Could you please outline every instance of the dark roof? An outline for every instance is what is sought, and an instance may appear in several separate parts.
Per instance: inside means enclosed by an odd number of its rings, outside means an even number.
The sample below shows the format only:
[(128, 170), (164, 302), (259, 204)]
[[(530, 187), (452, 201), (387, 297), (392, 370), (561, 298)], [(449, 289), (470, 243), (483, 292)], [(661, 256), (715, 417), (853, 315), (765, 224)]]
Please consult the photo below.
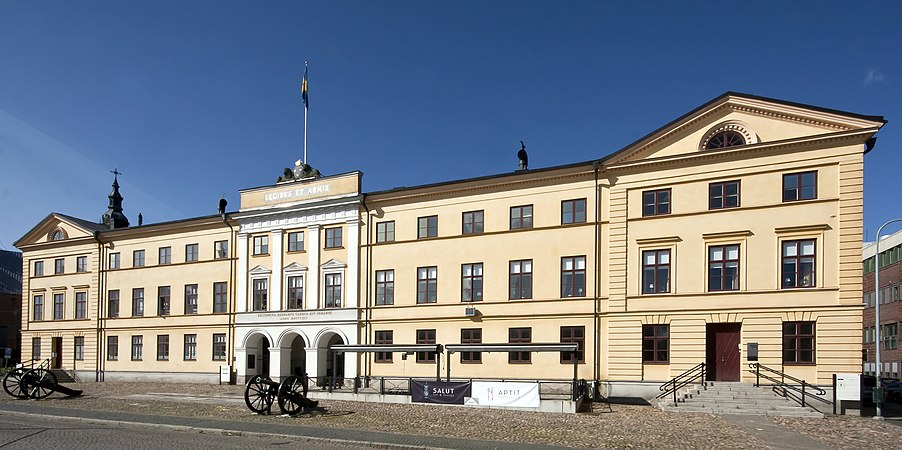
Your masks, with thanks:
[(22, 289), (22, 253), (4, 250), (0, 250), (0, 293), (20, 294)]
[(74, 223), (79, 226), (91, 231), (103, 231), (108, 229), (105, 225), (101, 223), (91, 222), (87, 220), (64, 214), (58, 213), (52, 213)]

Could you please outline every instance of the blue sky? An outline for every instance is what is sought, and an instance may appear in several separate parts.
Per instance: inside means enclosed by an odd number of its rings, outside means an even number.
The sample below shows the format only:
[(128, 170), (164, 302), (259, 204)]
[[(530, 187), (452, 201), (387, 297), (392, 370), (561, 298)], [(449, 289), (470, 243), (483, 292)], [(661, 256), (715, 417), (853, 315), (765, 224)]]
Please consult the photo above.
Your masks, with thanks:
[(13, 243), (52, 210), (96, 221), (105, 210), (114, 167), (120, 170), (126, 213), (134, 223), (139, 211), (148, 223), (212, 214), (222, 193), (237, 209), (239, 189), (269, 184), (303, 152), (303, 110), (299, 90), (305, 59), (310, 60), (309, 162), (326, 175), (361, 169), (366, 192), (512, 171), (521, 138), (528, 145), (531, 169), (588, 160), (610, 153), (726, 91), (736, 91), (888, 118), (875, 150), (866, 157), (865, 226), (869, 240), (884, 221), (902, 216), (896, 193), (902, 140), (902, 3), (887, 1), (708, 2), (352, 1), (77, 1), (5, 0), (0, 6), (0, 248), (11, 249)]

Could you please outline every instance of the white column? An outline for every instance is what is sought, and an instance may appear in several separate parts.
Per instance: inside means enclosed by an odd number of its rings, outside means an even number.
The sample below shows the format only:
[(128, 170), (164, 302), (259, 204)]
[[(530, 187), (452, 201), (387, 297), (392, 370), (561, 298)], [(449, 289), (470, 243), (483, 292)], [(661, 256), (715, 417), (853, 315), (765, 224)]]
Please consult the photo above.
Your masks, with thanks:
[(248, 290), (247, 286), (248, 268), (248, 237), (246, 233), (238, 233), (237, 250), (238, 258), (236, 280), (235, 312), (239, 313), (246, 312), (248, 303), (247, 298)]
[(247, 372), (247, 353), (246, 349), (242, 347), (238, 347), (236, 342), (235, 355), (235, 361), (237, 372), (236, 382), (239, 384), (245, 383), (248, 375)]
[(283, 310), (282, 301), (282, 271), (283, 267), (282, 234), (283, 230), (278, 229), (271, 232), (270, 241), (270, 250), (272, 265), (272, 273), (270, 283), (270, 298), (268, 310), (273, 311)]
[(320, 305), (319, 301), (320, 297), (319, 292), (320, 264), (320, 260), (321, 256), (320, 251), (320, 235), (321, 225), (310, 225), (308, 230), (309, 234), (308, 238), (309, 245), (307, 249), (309, 260), (308, 265), (305, 309), (319, 309)]
[(345, 307), (350, 308), (355, 308), (358, 306), (359, 290), (359, 261), (360, 223), (359, 219), (355, 218), (347, 222), (347, 233), (348, 237), (347, 250), (348, 263), (345, 284)]
[(270, 354), (269, 364), (270, 378), (274, 381), (280, 382), (283, 378), (289, 375), (283, 371), (283, 366), (282, 349), (277, 346), (271, 346), (269, 349), (269, 356)]
[(309, 387), (312, 389), (316, 382), (316, 379), (319, 375), (319, 366), (318, 349), (315, 345), (305, 348), (305, 355), (306, 361), (305, 366), (305, 370), (310, 379), (310, 383)]

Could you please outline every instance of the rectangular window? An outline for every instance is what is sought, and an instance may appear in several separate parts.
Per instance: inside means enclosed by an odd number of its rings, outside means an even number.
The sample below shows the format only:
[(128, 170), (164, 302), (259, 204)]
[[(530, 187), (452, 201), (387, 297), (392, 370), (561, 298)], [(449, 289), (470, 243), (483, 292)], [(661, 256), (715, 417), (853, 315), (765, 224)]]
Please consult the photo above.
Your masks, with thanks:
[(137, 335), (139, 336), (132, 336), (131, 349), (131, 361), (139, 361), (143, 359), (143, 336)]
[(54, 274), (63, 274), (65, 271), (65, 259), (63, 258), (58, 258), (60, 259), (55, 259), (54, 272)]
[(301, 276), (289, 276), (287, 280), (288, 284), (287, 301), (287, 309), (303, 309), (304, 290), (303, 277)]
[(158, 263), (161, 265), (171, 264), (171, 247), (161, 247), (158, 251)]
[(113, 361), (118, 360), (118, 336), (107, 336), (107, 360)]
[(642, 290), (643, 294), (647, 294), (666, 293), (670, 292), (669, 284), (670, 274), (670, 250), (651, 250), (642, 252), (643, 258)]
[(643, 207), (642, 212), (643, 217), (648, 216), (663, 215), (670, 214), (671, 208), (671, 189), (662, 189), (664, 190), (644, 191), (642, 194), (642, 203)]
[(783, 202), (803, 200), (815, 199), (817, 195), (817, 171), (806, 172), (783, 175)]
[(74, 360), (78, 360), (79, 361), (84, 360), (84, 336), (74, 336), (74, 352), (73, 356)]
[(171, 311), (171, 290), (170, 286), (162, 286), (158, 288), (158, 315), (162, 316), (166, 316), (170, 315)]
[(199, 245), (195, 243), (196, 244), (187, 244), (185, 248), (185, 262), (193, 262), (198, 261), (199, 253)]
[(132, 305), (132, 316), (135, 317), (144, 316), (144, 288), (133, 288)]
[[(461, 329), (460, 344), (482, 344), (482, 332), (481, 328), (471, 328), (469, 329)], [(481, 359), (481, 352), (471, 352), (460, 352), (460, 363), (466, 363), (477, 364), (482, 362)]]
[(561, 352), (560, 357), (560, 364), (585, 363), (585, 326), (562, 326), (560, 329), (560, 343), (575, 343), (579, 346), (576, 352)]
[(87, 292), (76, 292), (75, 297), (75, 319), (87, 319)]
[(268, 244), (269, 236), (265, 235), (259, 236), (253, 236), (253, 255), (264, 255), (269, 253)]
[(141, 267), (145, 266), (145, 250), (135, 250), (133, 253), (133, 267)]
[(585, 256), (576, 256), (574, 257), (563, 257), (561, 260), (561, 294), (562, 298), (573, 297), (586, 297), (586, 260)]
[(108, 318), (115, 318), (119, 317), (120, 295), (119, 290), (109, 290), (108, 293)]
[(669, 325), (642, 325), (642, 359), (643, 363), (669, 363)]
[(32, 359), (40, 359), (41, 357), (41, 338), (37, 337), (33, 337), (35, 338), (32, 338)]
[(394, 281), (394, 270), (381, 270), (376, 272), (375, 276), (376, 278), (376, 292), (375, 305), (393, 305)]
[(229, 257), (228, 250), (228, 241), (224, 240), (219, 241), (214, 241), (214, 259), (225, 259)]
[(217, 361), (222, 361), (226, 360), (227, 347), (226, 334), (213, 334), (212, 360)]
[(576, 199), (574, 200), (569, 200), (563, 201), (561, 211), (562, 211), (561, 222), (563, 224), (586, 223), (586, 199)]
[(740, 207), (740, 181), (732, 181), (709, 184), (709, 210)]
[(39, 277), (44, 275), (43, 265), (44, 267), (43, 261), (35, 261), (34, 264), (34, 275), (32, 276)]
[(43, 321), (43, 315), (44, 295), (35, 295), (33, 298), (33, 312), (32, 321)]
[(509, 262), (509, 283), (510, 299), (532, 299), (532, 260), (518, 260)]
[(471, 264), (463, 264), (461, 267), (462, 276), (461, 297), (461, 302), (469, 302), (482, 301), (483, 297), (483, 263), (473, 263)]
[[(417, 344), (436, 344), (436, 329), (427, 329), (425, 330), (417, 330)], [(435, 363), (436, 359), (436, 352), (432, 351), (433, 352), (416, 352), (416, 363)]]
[(891, 324), (881, 325), (881, 332), (882, 350), (894, 350), (898, 348), (898, 323), (893, 323)]
[(253, 311), (263, 311), (267, 310), (268, 279), (253, 279)]
[(333, 273), (331, 274), (325, 274), (325, 308), (341, 308), (341, 303), (342, 275), (339, 273)]
[[(514, 344), (527, 344), (531, 343), (531, 329), (529, 326), (524, 328), (509, 328), (509, 343)], [(521, 352), (509, 352), (508, 361), (511, 364), (526, 364), (531, 363), (531, 352)]]
[(157, 335), (157, 360), (162, 361), (169, 361), (170, 344), (168, 335)]
[(815, 259), (816, 255), (815, 244), (816, 240), (791, 240), (793, 241), (782, 241), (782, 288), (815, 287)]
[(727, 291), (739, 289), (739, 245), (728, 245), (724, 246), (711, 246), (708, 250), (709, 265), (708, 270), (708, 277), (709, 281), (708, 286), (709, 291)]
[(333, 228), (325, 228), (325, 235), (326, 237), (325, 242), (325, 248), (342, 248), (342, 227), (335, 227)]
[(53, 316), (53, 320), (63, 320), (64, 316), (64, 310), (65, 298), (64, 294), (57, 294), (53, 294), (54, 303)]
[(108, 266), (110, 270), (120, 269), (120, 253), (116, 252), (118, 253), (111, 253), (108, 255), (108, 259), (109, 263)]
[(304, 251), (304, 232), (289, 232), (288, 235), (288, 251), (293, 252)]
[(213, 313), (223, 313), (227, 312), (227, 304), (228, 300), (227, 283), (225, 282), (214, 282), (213, 287), (214, 296), (213, 299)]
[(428, 216), (424, 217), (418, 217), (418, 239), (431, 238), (437, 237), (438, 216)]
[(391, 242), (395, 240), (395, 221), (387, 221), (385, 222), (380, 222), (376, 224), (376, 243), (387, 242)]
[(79, 256), (76, 260), (76, 271), (80, 273), (83, 273), (88, 271), (87, 266), (87, 256)]
[[(393, 344), (393, 331), (389, 330), (385, 331), (377, 331), (375, 333), (375, 345), (389, 345)], [(393, 352), (375, 352), (374, 358), (374, 362), (393, 362)]]
[(184, 310), (185, 314), (198, 314), (198, 284), (189, 284), (185, 285)]
[(815, 322), (783, 322), (783, 360), (784, 364), (814, 364), (815, 360)]
[(417, 303), (420, 304), (437, 302), (437, 266), (431, 266), (429, 267), (419, 267), (417, 270)]
[(193, 361), (197, 359), (197, 334), (186, 334), (184, 337), (184, 360), (189, 361)]
[(462, 234), (476, 234), (483, 233), (484, 229), (484, 211), (478, 211), (464, 212), (462, 215)]
[(533, 205), (526, 205), (522, 206), (510, 207), (510, 230), (523, 229), (528, 229), (533, 227)]

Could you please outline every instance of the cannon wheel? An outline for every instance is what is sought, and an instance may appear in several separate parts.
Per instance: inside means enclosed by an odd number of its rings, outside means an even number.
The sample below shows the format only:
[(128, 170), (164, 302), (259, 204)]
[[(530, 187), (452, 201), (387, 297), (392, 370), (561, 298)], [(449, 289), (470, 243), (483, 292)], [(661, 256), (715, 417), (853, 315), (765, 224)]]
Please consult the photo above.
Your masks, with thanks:
[(283, 414), (294, 415), (301, 411), (307, 398), (308, 390), (306, 379), (296, 375), (292, 375), (283, 380), (279, 386), (278, 393), (278, 404)]
[(26, 369), (16, 368), (5, 375), (2, 382), (4, 391), (9, 395), (17, 398), (24, 399), (28, 397), (28, 395), (23, 388), (22, 383), (22, 377)]
[(23, 381), (26, 385), (28, 396), (34, 399), (42, 399), (47, 397), (53, 393), (58, 383), (57, 377), (53, 373), (46, 369), (42, 368), (37, 368), (25, 372), (22, 377)]
[(272, 381), (267, 375), (256, 375), (249, 380), (246, 386), (244, 396), (246, 404), (251, 411), (260, 414), (268, 414), (273, 401), (273, 395), (271, 388)]

